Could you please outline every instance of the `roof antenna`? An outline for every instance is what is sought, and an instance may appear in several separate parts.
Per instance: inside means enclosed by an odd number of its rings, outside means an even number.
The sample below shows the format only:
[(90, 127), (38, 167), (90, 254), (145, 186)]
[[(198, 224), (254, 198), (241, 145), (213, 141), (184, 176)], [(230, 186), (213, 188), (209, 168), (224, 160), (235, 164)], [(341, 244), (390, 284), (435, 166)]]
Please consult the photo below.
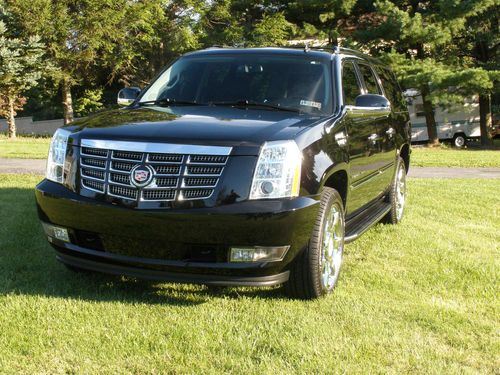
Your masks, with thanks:
[(308, 41), (307, 43), (306, 41), (304, 48), (304, 52), (308, 52), (310, 50), (309, 45)]

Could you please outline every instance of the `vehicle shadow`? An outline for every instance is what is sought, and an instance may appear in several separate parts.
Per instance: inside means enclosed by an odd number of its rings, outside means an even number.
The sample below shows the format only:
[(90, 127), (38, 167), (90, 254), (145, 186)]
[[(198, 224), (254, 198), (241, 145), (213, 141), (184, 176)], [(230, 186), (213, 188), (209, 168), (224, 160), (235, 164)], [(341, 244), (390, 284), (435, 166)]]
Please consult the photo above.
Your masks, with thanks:
[(281, 293), (279, 288), (212, 288), (201, 285), (188, 285), (164, 283), (96, 273), (73, 272), (60, 263), (56, 261), (54, 251), (46, 240), (37, 217), (33, 190), (20, 188), (0, 188), (0, 295), (19, 294), (98, 301), (118, 301), (129, 303), (166, 304), (180, 306), (189, 306), (201, 304), (215, 298), (278, 298)]

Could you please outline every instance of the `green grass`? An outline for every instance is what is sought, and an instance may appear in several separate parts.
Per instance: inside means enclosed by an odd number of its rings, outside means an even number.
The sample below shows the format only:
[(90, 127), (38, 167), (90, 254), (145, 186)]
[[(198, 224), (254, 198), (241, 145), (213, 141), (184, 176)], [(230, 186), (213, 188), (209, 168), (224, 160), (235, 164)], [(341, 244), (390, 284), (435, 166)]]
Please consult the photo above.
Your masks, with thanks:
[(200, 286), (166, 284), (102, 275), (73, 274), (55, 261), (53, 252), (44, 239), (37, 219), (32, 190), (39, 177), (27, 175), (0, 175), (0, 373), (223, 373), (275, 374), (294, 373), (497, 373), (500, 365), (498, 283), (498, 245), (500, 241), (498, 182), (494, 180), (410, 180), (409, 185), (409, 204), (405, 220), (399, 226), (377, 225), (357, 241), (347, 246), (344, 265), (338, 287), (332, 295), (316, 301), (286, 300), (277, 289), (232, 288), (215, 292)]
[(467, 149), (461, 150), (442, 147), (431, 148), (423, 147), (413, 147), (411, 157), (411, 165), (421, 167), (500, 167), (500, 150), (487, 150)]
[(46, 137), (29, 137), (19, 136), (14, 140), (10, 140), (4, 135), (0, 135), (0, 158), (12, 158), (35, 159), (45, 159), (48, 153), (50, 138)]

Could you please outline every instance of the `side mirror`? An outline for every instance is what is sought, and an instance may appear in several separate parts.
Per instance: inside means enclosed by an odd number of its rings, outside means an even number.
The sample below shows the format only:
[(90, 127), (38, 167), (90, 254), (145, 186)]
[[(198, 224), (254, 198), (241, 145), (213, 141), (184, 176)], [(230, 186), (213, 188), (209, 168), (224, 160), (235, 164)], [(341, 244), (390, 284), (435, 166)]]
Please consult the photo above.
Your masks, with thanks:
[(390, 104), (389, 100), (385, 97), (381, 95), (373, 94), (364, 94), (356, 97), (355, 102), (355, 106), (358, 107), (387, 108), (388, 109), (390, 108)]
[(137, 97), (138, 97), (141, 92), (141, 89), (137, 87), (128, 87), (130, 88), (125, 88), (121, 89), (118, 93), (117, 100), (117, 104), (121, 106), (127, 106), (133, 103)]

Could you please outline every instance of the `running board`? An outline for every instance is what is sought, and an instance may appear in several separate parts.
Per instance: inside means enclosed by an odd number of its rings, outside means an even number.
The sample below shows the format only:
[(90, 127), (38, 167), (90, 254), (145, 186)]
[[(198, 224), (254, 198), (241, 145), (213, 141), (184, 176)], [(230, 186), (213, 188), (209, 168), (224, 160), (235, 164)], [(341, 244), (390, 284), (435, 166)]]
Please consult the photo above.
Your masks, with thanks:
[(351, 219), (347, 221), (346, 225), (345, 244), (353, 241), (359, 237), (365, 232), (373, 225), (380, 221), (390, 210), (391, 206), (388, 202), (381, 201), (368, 208)]

